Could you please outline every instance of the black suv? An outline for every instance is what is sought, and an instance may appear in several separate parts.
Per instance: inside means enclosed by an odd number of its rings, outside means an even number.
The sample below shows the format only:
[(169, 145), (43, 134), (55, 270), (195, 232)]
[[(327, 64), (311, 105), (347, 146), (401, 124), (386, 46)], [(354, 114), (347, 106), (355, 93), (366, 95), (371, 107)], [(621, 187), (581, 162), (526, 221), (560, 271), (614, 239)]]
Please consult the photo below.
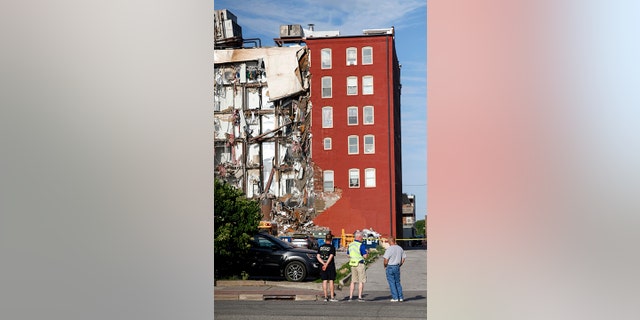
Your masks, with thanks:
[(257, 233), (251, 241), (251, 247), (248, 254), (249, 264), (249, 272), (252, 277), (259, 276), (284, 276), (286, 280), (298, 282), (303, 281), (308, 277), (317, 277), (320, 270), (320, 265), (316, 257), (317, 252), (309, 249), (297, 248), (286, 242), (278, 238), (266, 233)]

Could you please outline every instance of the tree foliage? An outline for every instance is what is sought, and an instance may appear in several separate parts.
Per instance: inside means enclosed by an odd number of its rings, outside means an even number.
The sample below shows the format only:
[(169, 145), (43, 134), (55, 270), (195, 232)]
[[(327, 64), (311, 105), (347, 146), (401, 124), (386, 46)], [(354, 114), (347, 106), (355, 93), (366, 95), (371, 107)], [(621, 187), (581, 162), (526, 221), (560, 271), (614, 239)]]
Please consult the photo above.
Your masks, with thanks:
[(423, 218), (422, 220), (418, 220), (416, 221), (414, 226), (416, 230), (416, 234), (419, 235), (424, 235), (425, 233), (425, 221)]
[(249, 242), (252, 236), (258, 229), (259, 222), (262, 216), (259, 203), (255, 200), (247, 199), (241, 191), (222, 181), (216, 179), (214, 187), (214, 259), (216, 278), (222, 277), (223, 278), (240, 275), (242, 271), (245, 271), (243, 261), (250, 246)]

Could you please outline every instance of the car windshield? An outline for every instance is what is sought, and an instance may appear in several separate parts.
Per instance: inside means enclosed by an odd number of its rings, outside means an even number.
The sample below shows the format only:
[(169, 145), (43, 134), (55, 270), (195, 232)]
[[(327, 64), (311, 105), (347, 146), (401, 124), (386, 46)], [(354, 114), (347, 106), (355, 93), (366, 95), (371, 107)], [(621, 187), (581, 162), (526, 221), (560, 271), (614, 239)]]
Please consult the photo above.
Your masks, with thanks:
[(264, 234), (264, 236), (270, 239), (270, 240), (279, 244), (285, 248), (294, 248), (294, 246), (289, 243), (278, 238), (267, 234)]

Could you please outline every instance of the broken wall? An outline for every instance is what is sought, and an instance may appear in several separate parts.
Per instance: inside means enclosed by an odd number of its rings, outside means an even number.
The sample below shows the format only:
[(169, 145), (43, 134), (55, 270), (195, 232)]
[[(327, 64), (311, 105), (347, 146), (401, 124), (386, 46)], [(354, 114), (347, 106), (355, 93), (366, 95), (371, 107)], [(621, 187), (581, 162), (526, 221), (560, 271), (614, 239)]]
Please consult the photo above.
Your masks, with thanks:
[(263, 207), (264, 219), (277, 223), (281, 233), (306, 230), (313, 227), (313, 165), (311, 161), (311, 110), (309, 84), (309, 55), (306, 47), (229, 49), (217, 50), (214, 56), (215, 67), (214, 98), (214, 153), (215, 177), (226, 181), (244, 192), (248, 198), (259, 199)]

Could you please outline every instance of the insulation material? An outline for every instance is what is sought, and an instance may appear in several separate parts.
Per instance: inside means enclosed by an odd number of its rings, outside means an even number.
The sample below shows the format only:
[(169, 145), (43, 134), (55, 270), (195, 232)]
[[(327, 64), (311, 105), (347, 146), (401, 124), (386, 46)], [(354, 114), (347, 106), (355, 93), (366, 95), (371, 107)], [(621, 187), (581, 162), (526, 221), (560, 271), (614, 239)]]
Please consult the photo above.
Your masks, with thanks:
[(241, 164), (241, 159), (245, 158), (244, 157), (244, 151), (243, 153), (244, 147), (244, 143), (237, 143), (232, 150), (232, 164), (237, 165)]
[(260, 156), (260, 149), (258, 144), (253, 144), (249, 146), (248, 150), (247, 165), (250, 166), (259, 166), (261, 161)]
[(262, 118), (262, 128), (263, 130), (259, 133), (261, 134), (268, 133), (273, 131), (276, 129), (275, 116), (273, 115), (264, 115)]
[(229, 121), (229, 115), (216, 115), (214, 118), (214, 129), (215, 139), (222, 139), (226, 140), (228, 135), (234, 133), (232, 122), (233, 121)]
[(261, 105), (260, 100), (261, 102), (260, 91), (258, 88), (247, 88), (247, 109), (251, 110), (260, 109)]
[(263, 88), (262, 93), (263, 99), (262, 101), (263, 105), (263, 109), (274, 109), (275, 107), (274, 103), (273, 101), (269, 99), (269, 92), (268, 88)]
[(231, 109), (236, 109), (241, 108), (243, 99), (242, 95), (233, 93), (238, 89), (234, 89), (234, 87), (225, 87), (221, 90), (220, 88), (221, 94), (215, 97), (216, 103), (219, 107), (219, 111), (223, 111)]
[(247, 170), (247, 174), (246, 178), (247, 184), (247, 189), (245, 192), (248, 198), (252, 198), (260, 195), (262, 186), (261, 187), (260, 173), (260, 169), (251, 169)]
[(248, 50), (214, 50), (214, 63), (217, 64), (248, 61), (260, 59), (264, 60), (266, 77), (269, 84), (269, 96), (271, 100), (276, 100), (302, 92), (309, 87), (300, 73), (299, 68), (300, 63), (299, 59), (306, 56), (307, 47), (274, 47), (272, 48), (256, 48)]

